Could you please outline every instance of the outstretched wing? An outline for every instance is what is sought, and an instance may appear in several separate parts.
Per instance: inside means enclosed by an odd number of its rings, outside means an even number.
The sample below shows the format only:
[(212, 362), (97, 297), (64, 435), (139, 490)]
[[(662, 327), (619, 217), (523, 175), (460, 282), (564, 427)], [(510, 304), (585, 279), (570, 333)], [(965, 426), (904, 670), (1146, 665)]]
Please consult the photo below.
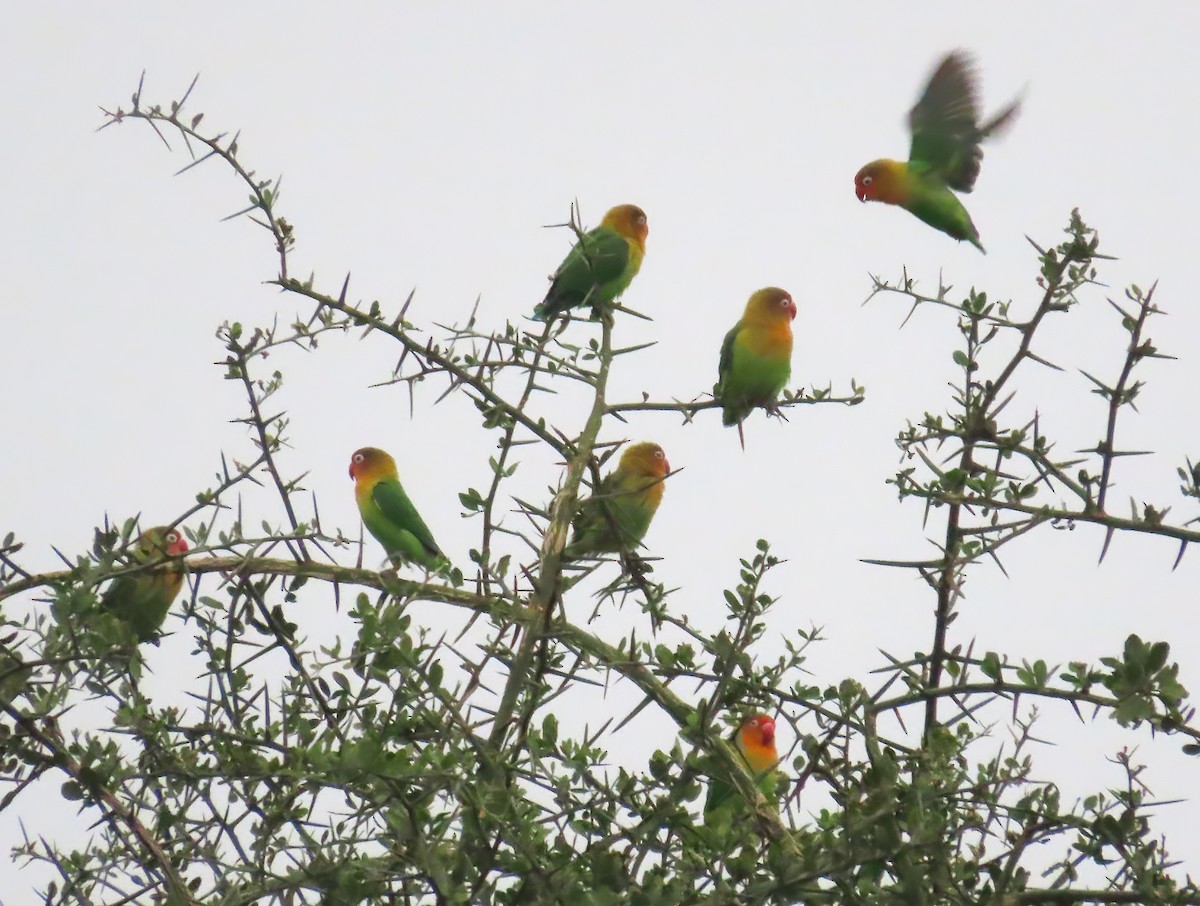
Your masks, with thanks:
[(434, 540), (430, 531), (398, 482), (380, 481), (375, 486), (372, 492), (372, 499), (387, 519), (396, 526), (412, 534), (426, 551), (432, 556), (442, 555), (440, 549)]
[[(968, 56), (957, 50), (944, 58), (929, 80), (924, 92), (909, 114), (909, 124), (912, 135), (909, 163), (935, 173), (951, 188), (966, 193), (971, 192), (979, 173), (982, 154), (979, 144), (985, 134), (978, 126), (978, 107), (974, 73)], [(999, 119), (991, 128), (1000, 125)]]

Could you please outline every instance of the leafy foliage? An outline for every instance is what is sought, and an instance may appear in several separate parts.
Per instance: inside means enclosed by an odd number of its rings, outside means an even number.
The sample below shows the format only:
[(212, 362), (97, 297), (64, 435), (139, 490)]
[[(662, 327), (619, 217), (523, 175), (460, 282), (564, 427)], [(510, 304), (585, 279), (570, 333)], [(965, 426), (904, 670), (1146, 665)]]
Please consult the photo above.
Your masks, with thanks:
[[(1128, 728), (1182, 737), (1194, 755), (1200, 733), (1167, 644), (1131, 636), (1119, 654), (1064, 668), (998, 651), (975, 657), (972, 642), (951, 636), (969, 569), (998, 565), (1004, 547), (1033, 532), (1082, 522), (1173, 539), (1184, 549), (1200, 532), (1167, 520), (1169, 506), (1140, 503), (1127, 518), (1108, 512), (1118, 418), (1145, 390), (1137, 366), (1162, 354), (1143, 337), (1155, 294), (1132, 286), (1115, 310), (1130, 342), (1116, 379), (1088, 377), (1109, 408), (1103, 436), (1080, 457), (1060, 457), (1037, 417), (1011, 420), (1018, 372), (1028, 363), (1047, 365), (1033, 345), (1044, 319), (1068, 315), (1098, 283), (1099, 239), (1075, 212), (1061, 244), (1037, 249), (1041, 294), (1031, 315), (974, 289), (961, 301), (918, 293), (915, 280), (875, 281), (874, 291), (953, 311), (960, 334), (950, 409), (909, 422), (897, 439), (906, 462), (892, 480), (902, 501), (921, 501), (927, 522), (944, 529), (937, 558), (875, 562), (921, 575), (936, 602), (929, 652), (888, 660), (870, 679), (815, 680), (805, 667), (819, 630), (782, 640), (782, 654), (765, 656), (778, 560), (765, 540), (739, 563), (723, 597), (727, 626), (715, 634), (697, 630), (656, 577), (649, 551), (622, 551), (618, 577), (599, 587), (599, 601), (633, 605), (648, 617), (652, 633), (611, 642), (562, 616), (607, 562), (565, 567), (561, 556), (584, 484), (597, 482), (612, 448), (600, 442), (602, 427), (630, 411), (660, 411), (690, 419), (715, 400), (610, 402), (607, 377), (642, 350), (615, 345), (626, 309), (530, 333), (512, 322), (490, 332), (471, 320), (437, 334), (378, 301), (352, 302), (347, 278), (335, 293), (291, 274), (294, 227), (278, 213), (278, 186), (239, 163), (237, 136), (201, 134), (201, 115), (183, 115), (191, 90), (167, 109), (144, 104), (140, 85), (130, 108), (107, 114), (110, 126), (134, 119), (187, 146), (195, 164), (217, 161), (250, 190), (246, 214), (269, 234), (278, 260), (277, 286), (312, 312), (285, 326), (222, 325), (224, 377), (242, 387), (252, 456), (222, 457), (215, 483), (177, 516), (193, 543), (184, 611), (207, 671), (179, 706), (148, 692), (129, 630), (98, 610), (98, 587), (130, 566), (134, 519), (98, 532), (96, 545), (56, 573), (30, 574), (13, 533), (0, 543), (0, 600), (8, 628), (0, 654), (4, 808), (24, 807), (54, 788), (95, 831), (79, 849), (32, 837), (14, 856), (55, 867), (45, 902), (630, 904), (1200, 902), (1150, 827), (1151, 798), (1129, 753), (1117, 755), (1128, 783), (1070, 804), (1033, 769), (1038, 707), (1061, 703), (1102, 713)], [(345, 564), (357, 542), (324, 526), (286, 466), (287, 415), (269, 408), (285, 376), (266, 361), (282, 345), (317, 351), (323, 334), (356, 331), (398, 363), (388, 377), (424, 400), (426, 382), (475, 405), (482, 433), (495, 440), (489, 487), (462, 489), (460, 503), (479, 539), (464, 583), (421, 582)], [(725, 736), (749, 708), (777, 714), (797, 742), (780, 767), (780, 809), (765, 797)], [(631, 713), (600, 713), (586, 737), (564, 732), (555, 703), (617, 681), (639, 692)], [(607, 747), (615, 734), (646, 710), (679, 729), (676, 741), (641, 764), (613, 762)], [(522, 500), (506, 492), (529, 444), (548, 448), (567, 465), (543, 501)], [(747, 805), (744, 833), (705, 835), (697, 814), (711, 779), (730, 784)], [(586, 386), (592, 401), (579, 425), (554, 425), (538, 413), (533, 392), (551, 383)], [(323, 646), (310, 641), (294, 612), (299, 600), (341, 603), (354, 630)], [(418, 620), (418, 604), (462, 611), (470, 644), (434, 636)], [(817, 388), (784, 393), (780, 407), (859, 403), (864, 395), (852, 380), (847, 394)], [(248, 481), (273, 487), (278, 508), (254, 519), (231, 502)], [(1007, 716), (1010, 741), (998, 744), (982, 715)], [(1179, 468), (1184, 498), (1199, 498), (1195, 465)], [(53, 612), (28, 604), (36, 591), (50, 596)]]

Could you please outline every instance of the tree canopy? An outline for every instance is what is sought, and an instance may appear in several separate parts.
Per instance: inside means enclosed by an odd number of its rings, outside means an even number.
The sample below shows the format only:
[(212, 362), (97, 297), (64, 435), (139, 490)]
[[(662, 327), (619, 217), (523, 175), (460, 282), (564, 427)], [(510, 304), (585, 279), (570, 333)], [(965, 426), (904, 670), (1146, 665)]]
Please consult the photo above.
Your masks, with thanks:
[[(1073, 211), (1060, 241), (1035, 241), (1037, 295), (1002, 302), (981, 289), (924, 291), (914, 278), (871, 278), (870, 299), (941, 309), (957, 328), (950, 396), (900, 425), (894, 490), (937, 543), (933, 556), (864, 563), (926, 582), (931, 606), (926, 650), (885, 654), (871, 676), (814, 676), (806, 666), (820, 630), (777, 639), (769, 615), (784, 602), (773, 538), (730, 554), (728, 588), (667, 588), (656, 576), (653, 535), (610, 556), (564, 558), (579, 505), (615, 466), (633, 414), (654, 418), (656, 441), (721, 407), (704, 387), (691, 400), (615, 399), (609, 379), (622, 369), (648, 368), (646, 346), (622, 342), (625, 325), (648, 316), (619, 302), (542, 325), (514, 316), (503, 325), (416, 319), (407, 300), (362, 299), (348, 274), (333, 281), (293, 272), (295, 228), (279, 208), (279, 186), (240, 160), (237, 134), (208, 132), (188, 93), (164, 107), (148, 102), (140, 85), (131, 106), (106, 112), (106, 125), (146, 125), (193, 166), (221, 166), (250, 196), (242, 210), (269, 238), (281, 307), (255, 322), (221, 324), (223, 378), (240, 388), (253, 459), (222, 456), (219, 476), (171, 521), (190, 541), (185, 555), (136, 556), (137, 518), (98, 527), (92, 550), (62, 552), (65, 568), (51, 573), (27, 571), (16, 532), (0, 543), (0, 595), (6, 627), (0, 702), (6, 808), (25, 809), (56, 790), (94, 830), (83, 846), (63, 846), (41, 831), (16, 856), (54, 866), (46, 902), (297, 903), (879, 903), (1200, 902), (1200, 894), (1153, 827), (1151, 797), (1135, 752), (1116, 755), (1127, 782), (1071, 803), (1035, 765), (1040, 708), (1061, 706), (1138, 731), (1146, 742), (1200, 752), (1200, 731), (1167, 642), (1130, 633), (1123, 648), (1097, 663), (1048, 664), (1016, 652), (981, 650), (954, 629), (973, 572), (1002, 569), (1008, 551), (1052, 530), (1093, 523), (1107, 533), (1153, 535), (1184, 553), (1200, 532), (1149, 501), (1120, 516), (1109, 492), (1125, 455), (1117, 426), (1147, 390), (1140, 368), (1163, 353), (1149, 340), (1157, 289), (1130, 285), (1110, 307), (1128, 342), (1108, 373), (1086, 376), (1108, 407), (1102, 438), (1087, 450), (1063, 453), (1053, 429), (1012, 401), (1027, 369), (1075, 367), (1042, 355), (1038, 330), (1106, 297), (1098, 233)], [(443, 401), (468, 401), (478, 414), (479, 446), (452, 455), (488, 459), (491, 482), (459, 494), (471, 559), (441, 574), (382, 561), (382, 549), (355, 526), (324, 526), (318, 507), (325, 491), (287, 456), (289, 420), (276, 404), (285, 376), (271, 355), (287, 347), (320, 355), (322, 339), (356, 333), (385, 381), (408, 387), (413, 420)], [(172, 703), (145, 670), (135, 631), (102, 605), (105, 583), (184, 563), (188, 581), (175, 607), (206, 671)], [(774, 788), (766, 792), (732, 741), (732, 731), (749, 712), (772, 714), (784, 738)], [(839, 407), (852, 419), (866, 392), (850, 377), (843, 386), (800, 386), (781, 393), (777, 412), (797, 431), (812, 406)], [(670, 727), (673, 741), (639, 762), (612, 758), (615, 739), (641, 721)], [(712, 782), (729, 786), (741, 809), (726, 833), (710, 833), (700, 811)], [(689, 617), (693, 597), (723, 598), (726, 624), (714, 632)], [(549, 461), (536, 499), (511, 492), (518, 467)], [(562, 392), (585, 400), (572, 419), (543, 414), (543, 397)], [(274, 491), (270, 510), (244, 512), (239, 494), (253, 484)], [(1200, 465), (1177, 464), (1184, 503), (1200, 498)], [(432, 632), (424, 621), (431, 607), (459, 613), (457, 634)], [(325, 639), (314, 613), (345, 614), (350, 631)], [(618, 608), (626, 627), (615, 635), (586, 616)], [(573, 212), (564, 228), (579, 242), (587, 228)], [(632, 691), (632, 707), (608, 699), (614, 686)], [(587, 732), (563, 730), (584, 708)], [(672, 499), (669, 473), (662, 506), (697, 506)]]

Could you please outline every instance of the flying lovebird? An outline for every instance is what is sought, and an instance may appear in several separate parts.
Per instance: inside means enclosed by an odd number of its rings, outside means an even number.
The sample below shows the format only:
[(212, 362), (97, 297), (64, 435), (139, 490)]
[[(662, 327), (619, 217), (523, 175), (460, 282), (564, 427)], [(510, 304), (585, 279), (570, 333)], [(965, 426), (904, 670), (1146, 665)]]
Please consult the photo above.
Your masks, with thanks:
[(450, 564), (405, 492), (399, 480), (395, 459), (383, 450), (365, 446), (353, 453), (348, 473), (355, 482), (355, 497), (364, 525), (384, 548), (389, 558), (403, 562), (413, 562), (431, 571), (441, 571), (449, 568)]
[[(776, 778), (775, 768), (779, 760), (775, 742), (775, 720), (766, 714), (756, 713), (748, 716), (743, 720), (735, 736), (735, 745), (743, 757), (750, 772), (755, 775), (760, 792), (770, 800), (774, 801)], [(732, 825), (732, 820), (743, 801), (728, 782), (714, 778), (711, 783), (704, 811), (706, 828), (714, 829), (727, 828)]]
[(726, 335), (721, 348), (715, 397), (722, 406), (722, 421), (725, 426), (737, 425), (740, 443), (744, 450), (743, 420), (758, 406), (774, 411), (777, 398), (790, 378), (793, 337), (791, 323), (797, 315), (797, 307), (790, 294), (778, 287), (767, 287), (752, 294), (739, 321)]
[(548, 321), (570, 309), (587, 305), (597, 310), (611, 304), (626, 290), (641, 267), (648, 233), (647, 217), (643, 209), (631, 204), (624, 204), (609, 209), (599, 225), (581, 237), (551, 277), (551, 285), (545, 298), (534, 310), (534, 319)]
[[(132, 627), (140, 644), (153, 640), (157, 635), (184, 582), (183, 567), (178, 563), (165, 563), (137, 572), (132, 572), (115, 577), (101, 599), (101, 605)], [(148, 528), (140, 535), (132, 552), (133, 560), (139, 564), (151, 563), (167, 557), (177, 557), (187, 552), (188, 547), (181, 530), (164, 526)]]
[(880, 158), (862, 167), (855, 176), (855, 192), (860, 201), (877, 201), (900, 206), (934, 228), (958, 240), (966, 240), (985, 253), (976, 227), (955, 192), (971, 193), (980, 172), (982, 156), (981, 143), (1010, 125), (1019, 110), (1020, 100), (1015, 101), (981, 126), (977, 86), (971, 59), (964, 51), (953, 51), (942, 60), (907, 118), (912, 136), (908, 162)]
[(571, 543), (563, 550), (563, 559), (574, 559), (580, 556), (636, 550), (645, 535), (662, 499), (666, 477), (670, 471), (669, 462), (661, 446), (651, 442), (641, 442), (629, 446), (622, 454), (617, 467), (600, 481), (592, 496), (582, 501), (574, 522), (574, 532)]

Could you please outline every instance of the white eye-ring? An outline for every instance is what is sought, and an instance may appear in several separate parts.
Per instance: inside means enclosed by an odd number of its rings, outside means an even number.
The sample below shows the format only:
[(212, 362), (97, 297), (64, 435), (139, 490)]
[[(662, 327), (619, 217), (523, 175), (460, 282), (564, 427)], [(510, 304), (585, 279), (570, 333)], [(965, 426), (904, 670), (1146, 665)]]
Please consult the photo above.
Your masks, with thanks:
[(169, 544), (173, 544), (177, 543), (181, 539), (178, 533), (174, 531), (169, 531), (166, 536), (166, 540)]
[(637, 218), (638, 225), (645, 225), (647, 221), (647, 218), (645, 214), (639, 214)]
[(657, 459), (665, 459), (665, 453), (662, 449), (657, 449), (654, 454)]
[(873, 184), (873, 177), (868, 175), (862, 178), (862, 184), (865, 186)]
[(354, 463), (359, 464), (363, 463), (365, 461), (365, 457), (363, 453), (359, 452), (354, 454), (352, 458)]

